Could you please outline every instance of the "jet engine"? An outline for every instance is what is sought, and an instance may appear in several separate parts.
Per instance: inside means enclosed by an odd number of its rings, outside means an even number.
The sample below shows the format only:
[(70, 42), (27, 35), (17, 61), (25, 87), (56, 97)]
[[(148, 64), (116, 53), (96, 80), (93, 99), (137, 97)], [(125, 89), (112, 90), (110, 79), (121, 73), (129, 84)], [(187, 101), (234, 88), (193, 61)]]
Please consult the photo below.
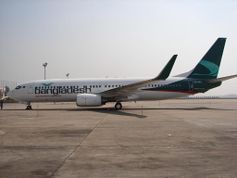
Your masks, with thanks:
[(92, 94), (82, 93), (84, 94), (79, 94), (78, 93), (76, 102), (77, 106), (98, 106), (102, 105), (102, 100), (100, 95), (96, 94)]

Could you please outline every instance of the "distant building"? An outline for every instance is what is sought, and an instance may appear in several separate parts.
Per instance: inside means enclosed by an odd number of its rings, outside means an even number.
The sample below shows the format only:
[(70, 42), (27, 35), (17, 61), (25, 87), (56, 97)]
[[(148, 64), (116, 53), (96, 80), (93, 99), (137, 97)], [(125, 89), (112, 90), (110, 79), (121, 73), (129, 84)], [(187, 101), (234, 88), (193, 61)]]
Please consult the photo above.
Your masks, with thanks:
[(12, 81), (0, 80), (0, 97), (1, 99), (3, 97), (4, 89), (7, 85), (10, 89), (16, 88), (15, 87), (17, 86), (17, 82)]
[(3, 87), (7, 86), (11, 89), (15, 88), (17, 86), (17, 82), (13, 81), (1, 80), (0, 81), (0, 88), (5, 88)]
[(2, 87), (0, 87), (0, 98), (4, 97), (3, 96), (4, 88)]

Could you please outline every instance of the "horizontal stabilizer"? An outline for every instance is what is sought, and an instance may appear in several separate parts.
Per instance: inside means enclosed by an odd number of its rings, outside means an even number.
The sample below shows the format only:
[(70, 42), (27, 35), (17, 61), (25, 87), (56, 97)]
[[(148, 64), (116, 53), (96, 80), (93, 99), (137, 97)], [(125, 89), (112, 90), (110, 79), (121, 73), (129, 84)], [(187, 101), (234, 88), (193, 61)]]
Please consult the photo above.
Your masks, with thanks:
[(232, 79), (237, 77), (237, 75), (230, 75), (232, 76), (228, 76), (220, 78), (215, 79), (208, 81), (211, 83), (221, 82)]
[(152, 80), (166, 80), (169, 76), (171, 72), (172, 69), (177, 57), (177, 55), (173, 55), (172, 57), (160, 73), (157, 77)]

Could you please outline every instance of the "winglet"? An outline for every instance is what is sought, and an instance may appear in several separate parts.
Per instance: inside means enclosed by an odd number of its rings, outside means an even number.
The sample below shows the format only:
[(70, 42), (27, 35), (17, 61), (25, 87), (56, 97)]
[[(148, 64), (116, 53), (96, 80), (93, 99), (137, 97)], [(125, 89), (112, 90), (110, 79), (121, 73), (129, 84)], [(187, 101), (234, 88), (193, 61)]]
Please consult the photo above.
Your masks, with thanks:
[(166, 80), (169, 76), (171, 72), (172, 69), (177, 57), (177, 53), (176, 55), (173, 55), (172, 57), (160, 73), (157, 77), (152, 80)]

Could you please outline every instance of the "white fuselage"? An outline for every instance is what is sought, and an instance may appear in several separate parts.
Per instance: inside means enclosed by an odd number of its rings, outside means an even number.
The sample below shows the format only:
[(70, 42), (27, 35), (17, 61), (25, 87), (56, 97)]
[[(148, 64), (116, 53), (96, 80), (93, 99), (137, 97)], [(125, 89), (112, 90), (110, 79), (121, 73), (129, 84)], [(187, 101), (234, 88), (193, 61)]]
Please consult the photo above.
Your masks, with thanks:
[[(88, 93), (95, 94), (99, 94), (102, 92), (123, 86), (145, 80), (143, 79), (82, 79), (78, 80), (74, 79), (65, 79), (63, 80), (47, 80), (35, 81), (20, 85), (13, 90), (8, 93), (8, 96), (20, 102), (26, 103), (33, 102), (67, 102), (76, 101), (77, 94)], [(134, 92), (129, 94), (127, 98), (121, 101), (130, 101), (153, 100), (160, 100), (172, 98), (183, 97), (189, 95), (188, 93), (177, 92), (153, 91), (147, 91), (141, 89), (156, 87), (168, 84), (177, 81), (184, 79), (182, 78), (171, 78), (164, 81), (160, 81), (152, 82), (138, 89)]]

